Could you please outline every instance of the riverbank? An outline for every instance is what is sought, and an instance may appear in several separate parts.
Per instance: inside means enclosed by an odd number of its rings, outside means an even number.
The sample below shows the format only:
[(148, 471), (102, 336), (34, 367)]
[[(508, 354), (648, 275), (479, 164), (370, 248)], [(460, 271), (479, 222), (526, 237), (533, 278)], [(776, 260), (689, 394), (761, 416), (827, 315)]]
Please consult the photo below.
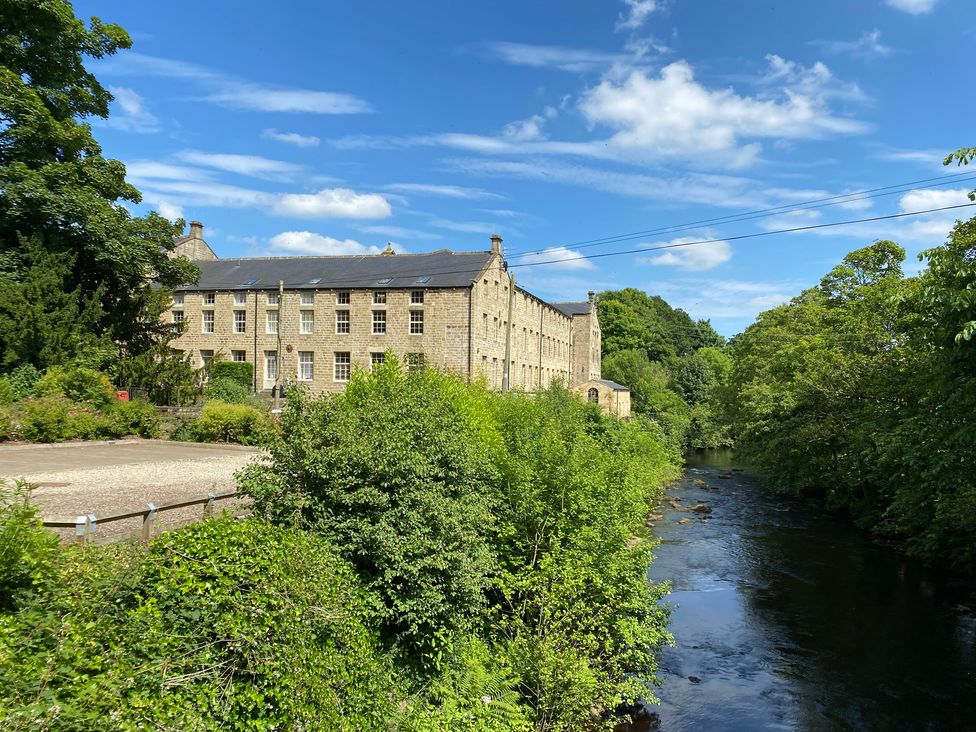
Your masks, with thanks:
[[(658, 714), (664, 730), (852, 729), (965, 729), (972, 716), (969, 700), (976, 698), (976, 618), (958, 608), (958, 594), (947, 578), (890, 548), (872, 542), (848, 523), (816, 509), (812, 502), (775, 500), (748, 474), (736, 471), (730, 454), (692, 455), (683, 478), (667, 493), (681, 508), (667, 502), (653, 530), (661, 541), (648, 574), (651, 582), (670, 581), (671, 630), (677, 645), (662, 651)], [(696, 504), (707, 504), (711, 513), (697, 514), (681, 509)]]

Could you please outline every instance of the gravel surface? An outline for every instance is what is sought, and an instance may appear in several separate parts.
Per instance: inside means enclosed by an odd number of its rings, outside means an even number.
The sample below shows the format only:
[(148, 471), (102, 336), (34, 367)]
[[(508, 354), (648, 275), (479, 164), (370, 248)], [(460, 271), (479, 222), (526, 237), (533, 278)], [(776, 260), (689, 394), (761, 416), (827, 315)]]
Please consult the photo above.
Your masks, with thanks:
[[(235, 490), (233, 473), (254, 459), (259, 451), (231, 446), (182, 446), (176, 443), (141, 441), (98, 445), (84, 444), (46, 448), (34, 446), (11, 446), (0, 450), (0, 476), (23, 477), (38, 486), (32, 495), (45, 519), (72, 520), (78, 515), (95, 514), (96, 518), (145, 508), (149, 502), (159, 505), (206, 497), (208, 491), (219, 493)], [(99, 541), (111, 541), (140, 534), (142, 522), (141, 516), (110, 523), (98, 523), (95, 539)], [(157, 530), (165, 530), (199, 519), (203, 513), (203, 505), (158, 512)], [(216, 509), (229, 508), (238, 513), (247, 510), (242, 498), (217, 501)], [(73, 535), (73, 530), (58, 530), (63, 535)]]

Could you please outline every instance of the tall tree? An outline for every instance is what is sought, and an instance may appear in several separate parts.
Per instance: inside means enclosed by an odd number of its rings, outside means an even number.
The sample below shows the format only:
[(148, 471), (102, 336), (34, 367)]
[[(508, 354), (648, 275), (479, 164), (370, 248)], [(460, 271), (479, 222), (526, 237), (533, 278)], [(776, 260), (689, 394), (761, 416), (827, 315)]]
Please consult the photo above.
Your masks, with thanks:
[[(65, 0), (0, 0), (0, 273), (11, 283), (30, 270), (31, 254), (24, 241), (36, 242), (71, 264), (62, 287), (85, 301), (97, 296), (100, 316), (88, 325), (94, 337), (107, 337), (126, 348), (138, 349), (160, 337), (158, 318), (159, 298), (152, 293), (153, 281), (165, 288), (195, 279), (197, 270), (187, 259), (169, 257), (180, 228), (155, 213), (133, 218), (123, 203), (139, 203), (141, 194), (126, 181), (123, 163), (105, 158), (86, 120), (93, 117), (107, 118), (112, 96), (83, 65), (86, 57), (99, 59), (131, 46), (131, 39), (121, 27), (92, 18), (87, 25), (75, 16), (71, 4)], [(30, 360), (41, 360), (37, 353)]]

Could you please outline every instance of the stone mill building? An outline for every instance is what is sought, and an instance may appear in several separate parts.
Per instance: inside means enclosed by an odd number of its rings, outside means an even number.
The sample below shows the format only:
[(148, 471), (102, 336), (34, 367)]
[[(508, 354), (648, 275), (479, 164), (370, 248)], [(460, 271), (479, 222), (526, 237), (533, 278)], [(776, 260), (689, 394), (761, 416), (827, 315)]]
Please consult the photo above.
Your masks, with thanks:
[(500, 236), (492, 236), (490, 250), (474, 252), (437, 251), (421, 254), (397, 254), (390, 247), (377, 255), (218, 258), (202, 237), (202, 223), (191, 222), (189, 235), (179, 240), (174, 254), (186, 256), (200, 267), (199, 283), (178, 288), (167, 318), (184, 326), (173, 346), (188, 354), (196, 367), (217, 356), (255, 364), (255, 391), (269, 390), (285, 381), (305, 384), (314, 392), (342, 391), (355, 368), (370, 369), (392, 351), (410, 367), (425, 364), (475, 380), (483, 377), (492, 389), (532, 391), (557, 379), (615, 416), (630, 416), (630, 394), (626, 387), (601, 378), (601, 335), (593, 292), (581, 302), (548, 303), (515, 284), (502, 253)]

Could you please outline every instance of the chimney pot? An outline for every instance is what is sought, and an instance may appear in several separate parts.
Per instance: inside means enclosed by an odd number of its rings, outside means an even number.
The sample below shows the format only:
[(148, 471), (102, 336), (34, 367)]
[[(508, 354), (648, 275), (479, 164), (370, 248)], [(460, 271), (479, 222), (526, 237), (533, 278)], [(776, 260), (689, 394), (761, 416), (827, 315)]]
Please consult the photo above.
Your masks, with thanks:
[(593, 291), (589, 291), (588, 294), (588, 299), (591, 303), (595, 301), (595, 292)]
[(502, 254), (502, 237), (498, 234), (491, 234), (491, 251), (496, 254)]
[(203, 224), (198, 221), (190, 221), (190, 237), (196, 239), (202, 239), (202, 234)]

